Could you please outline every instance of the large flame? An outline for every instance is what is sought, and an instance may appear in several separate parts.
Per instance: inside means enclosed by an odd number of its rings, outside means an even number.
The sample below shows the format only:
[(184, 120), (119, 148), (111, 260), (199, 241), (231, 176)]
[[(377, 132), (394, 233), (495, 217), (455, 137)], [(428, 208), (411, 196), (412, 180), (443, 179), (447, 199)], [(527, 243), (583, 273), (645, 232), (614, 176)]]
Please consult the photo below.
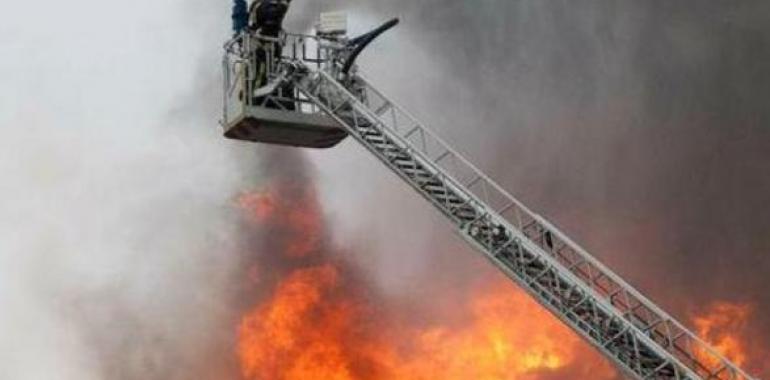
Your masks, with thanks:
[(406, 340), (400, 344), (409, 345), (409, 355), (397, 356), (388, 365), (393, 379), (534, 379), (546, 374), (569, 368), (574, 373), (582, 373), (596, 379), (609, 379), (614, 377), (614, 371), (601, 360), (586, 353), (586, 348), (577, 338), (555, 319), (530, 300), (525, 293), (512, 289), (507, 283), (499, 282), (481, 289), (476, 296), (466, 304), (458, 305), (470, 309), (470, 322), (461, 326), (436, 326), (423, 330), (413, 330), (399, 336)]
[(593, 379), (610, 379), (614, 376), (611, 367), (584, 353), (585, 347), (564, 327), (540, 309), (521, 292), (514, 291), (506, 284), (488, 287), (476, 299), (457, 307), (470, 309), (470, 321), (462, 326), (435, 325), (423, 328), (387, 324), (368, 310), (371, 306), (360, 299), (349, 299), (341, 273), (336, 267), (327, 264), (296, 270), (280, 283), (270, 299), (245, 316), (240, 325), (238, 350), (244, 378), (249, 380), (276, 379), (294, 380), (321, 379), (467, 379), (536, 379), (537, 375), (570, 367), (592, 375)]
[(283, 252), (270, 253), (292, 268), (275, 286), (269, 296), (244, 316), (238, 330), (238, 352), (243, 378), (248, 380), (369, 379), (538, 379), (545, 375), (566, 371), (580, 377), (599, 379), (615, 379), (615, 371), (557, 320), (500, 277), (466, 295), (458, 297), (454, 315), (462, 318), (462, 323), (441, 319), (419, 324), (412, 322), (407, 312), (386, 315), (377, 311), (381, 299), (371, 299), (348, 268), (321, 254), (322, 218), (314, 193), (307, 191), (293, 191), (294, 199), (284, 199), (285, 189), (276, 188), (265, 192), (243, 194), (238, 201), (252, 222), (282, 228), (288, 243), (281, 245)]
[[(312, 191), (294, 191), (294, 199), (285, 199), (285, 189), (277, 188), (267, 192), (244, 194), (239, 200), (252, 222), (281, 227), (287, 240), (279, 252), (267, 253), (290, 268), (277, 282), (269, 295), (246, 313), (239, 326), (237, 352), (244, 380), (278, 380), (431, 379), (530, 380), (565, 378), (616, 379), (620, 377), (613, 367), (566, 327), (507, 281), (499, 277), (465, 295), (445, 295), (456, 298), (454, 316), (415, 324), (407, 311), (383, 313), (380, 309), (388, 300), (370, 296), (366, 285), (348, 268), (321, 247), (323, 223), (319, 205)], [(746, 361), (746, 348), (739, 337), (730, 332), (744, 328), (751, 309), (745, 306), (719, 303), (692, 320), (699, 333), (720, 351), (740, 364)], [(260, 270), (271, 270), (261, 265)]]
[(243, 319), (239, 331), (239, 343), (238, 352), (241, 360), (243, 374), (246, 379), (351, 379), (349, 368), (351, 364), (347, 356), (343, 341), (352, 315), (352, 306), (341, 302), (328, 302), (324, 299), (329, 290), (337, 284), (338, 274), (334, 267), (327, 265), (313, 268), (297, 270), (281, 283), (270, 300)]

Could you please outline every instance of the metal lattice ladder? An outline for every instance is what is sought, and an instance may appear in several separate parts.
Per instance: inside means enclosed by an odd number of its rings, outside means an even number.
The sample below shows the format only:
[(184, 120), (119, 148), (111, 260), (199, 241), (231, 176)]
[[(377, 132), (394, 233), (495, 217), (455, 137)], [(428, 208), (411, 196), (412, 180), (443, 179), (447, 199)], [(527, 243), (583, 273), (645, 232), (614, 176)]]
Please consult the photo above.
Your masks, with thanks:
[(543, 218), (531, 211), (361, 76), (352, 76), (338, 81), (339, 74), (294, 61), (294, 75), (289, 79), (306, 98), (336, 120), (354, 138), (447, 217), (467, 241), (541, 304), (588, 341), (627, 373), (637, 379), (713, 379), (724, 380), (753, 379), (628, 284)]

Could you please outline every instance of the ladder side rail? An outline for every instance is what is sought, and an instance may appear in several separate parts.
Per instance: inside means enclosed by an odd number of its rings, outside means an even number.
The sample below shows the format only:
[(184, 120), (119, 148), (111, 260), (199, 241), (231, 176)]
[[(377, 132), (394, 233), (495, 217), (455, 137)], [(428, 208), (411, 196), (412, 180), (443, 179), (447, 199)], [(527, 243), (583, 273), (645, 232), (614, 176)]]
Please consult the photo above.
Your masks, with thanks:
[[(516, 276), (511, 274), (518, 266), (502, 261), (505, 255), (497, 255), (490, 253), (495, 251), (488, 239), (475, 238), (465, 230), (460, 233), (491, 261), (556, 316), (580, 334), (623, 369), (639, 378), (674, 379), (694, 379), (698, 378), (674, 358), (666, 353), (658, 350), (654, 342), (638, 331), (625, 319), (614, 313), (614, 310), (557, 264), (545, 260), (546, 266), (534, 274), (519, 270)], [(521, 235), (514, 235), (522, 252), (540, 261), (548, 256), (534, 248), (526, 237)], [(570, 294), (580, 295), (581, 308), (571, 300)], [(577, 313), (582, 309), (583, 313)]]
[[(392, 159), (382, 152), (373, 148), (370, 144), (365, 141), (361, 141), (361, 137), (358, 131), (353, 130), (351, 134), (358, 140), (362, 142), (362, 145), (370, 151), (411, 186), (433, 204), (443, 213), (452, 219), (456, 224), (460, 222), (458, 216), (450, 210), (443, 204), (437, 201), (424, 187), (424, 183), (404, 174), (392, 160)], [(415, 160), (415, 166), (425, 170), (430, 179), (437, 181), (446, 186), (446, 191), (455, 196), (461, 191), (445, 173), (436, 170), (426, 171), (427, 161)], [(343, 126), (349, 124), (336, 113), (342, 109), (341, 104), (334, 107), (326, 107), (322, 101), (309, 90), (306, 86), (298, 85), (297, 87), (302, 91), (304, 96), (315, 102), (317, 106), (327, 113)], [(398, 139), (389, 140), (390, 143), (411, 159), (414, 159), (419, 153), (411, 146)], [(466, 206), (472, 209), (478, 214), (483, 212), (482, 205), (471, 199), (469, 199)], [(338, 82), (330, 77), (324, 71), (318, 71), (317, 75), (323, 74), (324, 78), (330, 83), (337, 84)], [(354, 99), (353, 94), (349, 94), (351, 100)], [(344, 87), (340, 86), (340, 89), (347, 91)], [(299, 80), (294, 83), (301, 83)], [(316, 86), (321, 84), (313, 84)]]
[[(592, 289), (583, 285), (581, 289), (590, 294), (596, 309), (600, 309), (603, 314), (608, 316), (618, 323), (622, 322), (626, 330), (631, 332), (632, 345), (636, 347), (643, 346), (647, 348), (652, 355), (658, 354), (664, 360), (657, 366), (661, 368), (665, 366), (666, 362), (675, 364), (673, 378), (680, 379), (695, 379), (699, 378), (666, 351), (657, 349), (658, 345), (619, 314), (617, 310)], [(545, 254), (542, 250), (518, 230), (510, 226), (510, 231), (518, 237), (527, 247), (527, 251), (537, 253), (536, 258), (547, 262), (549, 267), (556, 269), (553, 273), (552, 277), (569, 284), (581, 284), (578, 278), (565, 268), (560, 263), (550, 256)], [(341, 85), (322, 71), (318, 76), (327, 85), (332, 87), (337, 86), (337, 94), (324, 94), (329, 98), (343, 94), (348, 97), (347, 101), (354, 105), (363, 116), (368, 118), (381, 126), (383, 124), (372, 113)], [(323, 105), (323, 101), (309, 91), (306, 95), (319, 101), (319, 105), (327, 112), (331, 112), (334, 118), (349, 129), (354, 129), (339, 114), (332, 112), (332, 108), (340, 108)], [(388, 165), (392, 169), (403, 177), (402, 173), (379, 154), (360, 137), (355, 130), (351, 130), (353, 136)], [(420, 159), (425, 167), (433, 167), (432, 161), (424, 156), (418, 150), (414, 150), (415, 157)], [(485, 212), (489, 219), (510, 225), (502, 217), (495, 215), (488, 208)], [(625, 369), (641, 367), (638, 359), (637, 363), (628, 363), (624, 361), (618, 361)], [(605, 342), (595, 337), (591, 341), (606, 353), (607, 351), (604, 347)], [(575, 328), (575, 323), (558, 311), (554, 313)], [(538, 300), (553, 311), (555, 306), (540, 296)], [(640, 373), (639, 376), (648, 376), (649, 374)], [(312, 86), (321, 87), (321, 82)], [(396, 134), (394, 140), (401, 139)], [(436, 171), (441, 172), (441, 169), (434, 167)], [(476, 203), (483, 205), (477, 198)], [(476, 197), (466, 193), (465, 196)], [(484, 253), (490, 253), (484, 249)], [(427, 194), (421, 191), (423, 195)]]
[[(491, 255), (476, 241), (464, 236), (471, 244), (475, 248), (481, 252), (509, 278), (519, 285), (525, 291), (564, 323), (578, 333), (588, 342), (616, 364), (625, 373), (636, 378), (643, 379), (652, 378), (693, 379), (677, 372), (671, 373), (671, 362), (665, 358), (658, 358), (655, 365), (645, 363), (641, 359), (644, 343), (639, 343), (635, 336), (623, 336), (631, 331), (628, 327), (611, 337), (605, 334), (602, 326), (604, 322), (612, 323), (613, 317), (604, 316), (602, 320), (593, 317), (600, 313), (594, 300), (578, 289), (578, 285), (565, 285), (567, 294), (579, 295), (578, 301), (570, 304), (562, 300), (569, 300), (569, 296), (565, 296), (557, 294), (540, 283), (532, 276), (528, 276), (525, 270), (521, 270), (522, 264), (505, 261), (505, 256)], [(614, 342), (622, 337), (627, 346), (625, 350), (613, 347)], [(541, 276), (554, 270), (551, 266), (542, 272)], [(522, 255), (528, 254), (534, 256), (521, 247)], [(581, 314), (580, 310), (587, 310), (592, 312)], [(668, 373), (661, 372), (668, 369)], [(555, 279), (555, 274), (550, 272)]]
[[(704, 378), (712, 379), (753, 379), (748, 374), (724, 357), (691, 331), (632, 288), (625, 289), (623, 283), (610, 276), (611, 272), (594, 261), (584, 262), (576, 262), (572, 260), (576, 264), (575, 269), (584, 280), (588, 281), (603, 294), (636, 325), (645, 331), (657, 342)], [(575, 253), (576, 244), (545, 220), (541, 219), (538, 227), (545, 226), (545, 230), (553, 234), (551, 247), (546, 246), (543, 240), (532, 239), (547, 252), (567, 261), (570, 252)], [(558, 249), (560, 241), (565, 243), (566, 252)], [(586, 257), (584, 252), (577, 251), (578, 257)]]
[[(483, 186), (478, 187), (485, 191), (493, 191), (503, 198), (511, 201), (514, 206), (505, 219), (519, 229), (524, 230), (528, 220), (534, 221), (535, 225), (550, 233), (554, 240), (561, 241), (589, 266), (593, 275), (586, 282), (584, 276), (579, 276), (583, 281), (610, 300), (613, 306), (617, 309), (617, 302), (609, 298), (632, 300), (638, 303), (635, 308), (627, 304), (624, 312), (629, 320), (633, 316), (636, 324), (644, 324), (643, 328), (663, 347), (686, 363), (695, 371), (707, 378), (722, 379), (753, 379), (749, 375), (714, 349), (616, 274), (540, 215), (532, 211), (479, 169), (462, 155), (453, 150), (443, 139), (417, 121), (415, 117), (374, 86), (363, 76), (359, 74), (359, 79), (363, 82), (370, 98), (379, 98), (388, 103), (391, 112), (398, 113), (417, 129), (421, 136), (434, 141), (438, 145), (451, 152), (457, 161), (479, 175)], [(620, 293), (610, 297), (608, 291), (596, 283), (596, 279), (606, 278)], [(553, 256), (552, 249), (543, 246), (546, 242), (540, 242), (540, 247)], [(391, 128), (398, 133), (398, 126), (391, 124)], [(639, 309), (646, 309), (648, 315), (641, 314)], [(575, 272), (582, 269), (577, 266), (570, 271)], [(430, 154), (425, 148), (421, 153)], [(486, 201), (490, 196), (480, 197)], [(443, 168), (451, 173), (451, 169)], [(724, 368), (729, 369), (725, 374)], [(653, 322), (657, 325), (651, 326)]]

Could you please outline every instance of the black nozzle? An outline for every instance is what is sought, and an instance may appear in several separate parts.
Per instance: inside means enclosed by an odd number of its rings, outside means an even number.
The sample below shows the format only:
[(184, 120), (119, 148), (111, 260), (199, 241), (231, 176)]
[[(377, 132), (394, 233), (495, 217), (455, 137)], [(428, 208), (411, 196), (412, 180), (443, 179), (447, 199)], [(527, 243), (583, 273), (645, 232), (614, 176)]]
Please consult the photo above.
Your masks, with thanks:
[(378, 37), (385, 32), (399, 24), (400, 20), (397, 18), (393, 18), (379, 27), (369, 32), (348, 41), (348, 45), (352, 50), (351, 54), (348, 57), (343, 66), (342, 73), (348, 74), (356, 59), (367, 46)]
[(362, 43), (367, 40), (372, 40), (376, 38), (383, 33), (392, 28), (396, 26), (401, 21), (397, 18), (393, 18), (377, 28), (373, 30), (355, 38), (351, 39), (348, 43), (350, 45), (356, 45)]

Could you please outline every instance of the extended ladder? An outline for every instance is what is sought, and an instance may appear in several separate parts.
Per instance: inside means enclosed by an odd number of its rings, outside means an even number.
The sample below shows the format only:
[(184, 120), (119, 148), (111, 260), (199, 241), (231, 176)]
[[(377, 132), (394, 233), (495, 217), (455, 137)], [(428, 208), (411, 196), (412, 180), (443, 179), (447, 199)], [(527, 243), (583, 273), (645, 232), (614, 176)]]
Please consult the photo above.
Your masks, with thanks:
[[(268, 78), (275, 87), (295, 90), (265, 96), (278, 109), (266, 109), (259, 112), (283, 112), (297, 118), (317, 117), (319, 112), (326, 113), (349, 134), (439, 210), (453, 223), (463, 237), (509, 277), (561, 320), (581, 335), (627, 373), (637, 379), (738, 380), (756, 380), (721, 355), (611, 271), (555, 227), (526, 207), (360, 75), (349, 74), (346, 70), (359, 50), (350, 48), (345, 39), (327, 39), (322, 37), (287, 34), (279, 40), (241, 33), (227, 44), (223, 65), (225, 71), (223, 125), (241, 127), (250, 133), (271, 127), (251, 114), (261, 107), (253, 103), (256, 51), (261, 51), (270, 63), (279, 43), (282, 48), (274, 65), (269, 65)], [(273, 122), (273, 132), (285, 134), (286, 124)], [(319, 125), (303, 125), (300, 129), (319, 132)]]
[(638, 379), (753, 379), (624, 281), (546, 220), (531, 211), (389, 98), (360, 76), (351, 76), (343, 79), (333, 70), (315, 69), (295, 60), (296, 71), (290, 79), (301, 93), (345, 128), (349, 134), (439, 210), (453, 223), (463, 237), (546, 308), (577, 332), (629, 374)]

